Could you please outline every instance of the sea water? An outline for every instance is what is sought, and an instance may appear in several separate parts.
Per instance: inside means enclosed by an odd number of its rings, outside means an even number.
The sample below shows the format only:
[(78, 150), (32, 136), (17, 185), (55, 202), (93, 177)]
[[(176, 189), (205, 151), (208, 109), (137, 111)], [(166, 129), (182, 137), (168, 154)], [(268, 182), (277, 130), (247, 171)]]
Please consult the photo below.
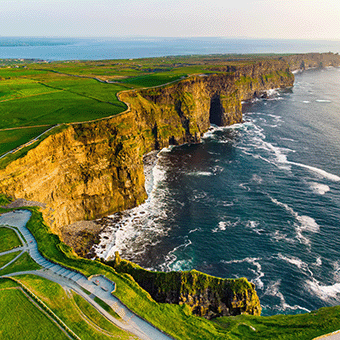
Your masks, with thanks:
[(111, 59), (134, 58), (157, 57), (177, 55), (217, 54), (236, 53), (242, 54), (249, 53), (295, 53), (318, 52), (340, 52), (340, 41), (287, 40), (271, 39), (256, 39), (200, 38), (170, 38), (148, 37), (104, 38), (59, 38), (37, 37), (0, 37), (0, 58), (33, 58), (45, 60), (92, 60)]
[(197, 269), (209, 274), (225, 278), (246, 277), (255, 284), (263, 309), (263, 315), (301, 313), (340, 303), (340, 69), (331, 68), (320, 70), (311, 70), (297, 75), (294, 88), (271, 91), (268, 98), (243, 104), (244, 122), (228, 127), (213, 127), (208, 131), (200, 144), (179, 146), (165, 149), (148, 157), (145, 168), (147, 180), (146, 186), (149, 196), (147, 202), (136, 208), (113, 216), (114, 220), (102, 234), (102, 240), (97, 249), (97, 254), (106, 259), (112, 257), (117, 249), (122, 257), (133, 261), (148, 269), (165, 271)]

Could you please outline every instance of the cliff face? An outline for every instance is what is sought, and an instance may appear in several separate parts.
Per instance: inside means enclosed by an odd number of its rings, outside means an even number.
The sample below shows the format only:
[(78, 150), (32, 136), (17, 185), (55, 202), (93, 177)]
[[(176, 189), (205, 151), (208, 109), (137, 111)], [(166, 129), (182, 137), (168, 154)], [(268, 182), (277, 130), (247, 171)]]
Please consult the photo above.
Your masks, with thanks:
[(121, 260), (117, 252), (115, 260), (108, 263), (118, 272), (130, 274), (138, 284), (150, 294), (154, 300), (161, 303), (184, 304), (189, 306), (193, 314), (211, 319), (220, 316), (226, 316), (243, 314), (260, 315), (261, 311), (260, 301), (254, 288), (254, 285), (244, 278), (236, 279), (223, 279), (215, 277), (193, 270), (189, 272), (168, 272), (170, 273), (148, 271), (129, 261)]
[(329, 67), (331, 66), (336, 67), (340, 66), (340, 56), (338, 54), (328, 53), (312, 53), (292, 55), (286, 56), (279, 59), (289, 63), (291, 71), (302, 71), (307, 70), (313, 68), (318, 68)]
[(16, 198), (23, 198), (44, 203), (48, 206), (43, 212), (45, 220), (51, 225), (53, 231), (61, 235), (60, 227), (81, 220), (98, 218), (107, 214), (123, 210), (139, 204), (146, 198), (143, 169), (142, 156), (153, 149), (158, 149), (174, 144), (198, 142), (202, 134), (207, 131), (211, 123), (219, 125), (227, 125), (242, 121), (241, 101), (260, 96), (268, 89), (293, 85), (294, 77), (289, 71), (289, 65), (283, 61), (273, 60), (213, 70), (215, 74), (192, 76), (177, 83), (162, 87), (121, 93), (120, 98), (129, 104), (130, 110), (116, 117), (91, 123), (71, 125), (66, 129), (45, 139), (25, 156), (13, 162), (0, 172), (0, 192)]

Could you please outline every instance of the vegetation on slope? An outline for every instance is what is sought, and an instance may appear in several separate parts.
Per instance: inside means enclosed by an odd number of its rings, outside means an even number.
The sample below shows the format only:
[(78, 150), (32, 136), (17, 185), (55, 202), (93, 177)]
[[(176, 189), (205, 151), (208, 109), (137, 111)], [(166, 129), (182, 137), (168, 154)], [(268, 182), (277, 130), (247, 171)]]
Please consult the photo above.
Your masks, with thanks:
[[(131, 339), (135, 339), (136, 337), (120, 329), (109, 322), (86, 301), (76, 294), (67, 294), (63, 288), (58, 284), (37, 276), (31, 275), (25, 275), (17, 278), (20, 283), (22, 283), (56, 314), (70, 329), (82, 339), (84, 340)], [(101, 330), (92, 326), (91, 321), (101, 328)], [(83, 313), (89, 318), (90, 322), (81, 314)], [(45, 339), (55, 339), (54, 337), (50, 336)]]
[(137, 284), (130, 275), (117, 273), (114, 269), (97, 261), (93, 261), (81, 258), (74, 254), (71, 248), (62, 243), (58, 236), (54, 235), (43, 221), (41, 213), (35, 208), (29, 208), (32, 212), (32, 216), (27, 226), (37, 240), (38, 244), (39, 250), (46, 258), (78, 271), (88, 276), (98, 274), (104, 275), (109, 279), (115, 282), (117, 287), (115, 294), (118, 298), (134, 312), (154, 325), (177, 339), (200, 339), (204, 340), (221, 338), (220, 327), (217, 327), (206, 319), (193, 316), (189, 308), (185, 305), (181, 306), (169, 304), (163, 304), (155, 302), (148, 293)]
[[(30, 208), (33, 212), (29, 227), (35, 236), (42, 252), (49, 254), (49, 258), (88, 274), (102, 274), (116, 282), (117, 286), (116, 296), (138, 314), (177, 339), (271, 339), (275, 338), (286, 339), (308, 339), (340, 329), (340, 307), (321, 308), (320, 310), (300, 315), (279, 315), (268, 317), (263, 317), (248, 315), (243, 315), (217, 318), (212, 321), (193, 316), (189, 308), (185, 306), (181, 306), (157, 303), (151, 299), (150, 295), (140, 288), (129, 274), (120, 274), (111, 268), (99, 262), (79, 258), (54, 235), (50, 233), (36, 208)], [(79, 314), (75, 317), (74, 304), (57, 284), (32, 275), (20, 277), (22, 282), (57, 314), (73, 330), (82, 334), (89, 334), (93, 335), (93, 329), (89, 332), (88, 325), (79, 319)], [(94, 322), (99, 323), (105, 330), (112, 331), (104, 320), (98, 321), (99, 315), (87, 303), (79, 297), (74, 297), (77, 304), (84, 314)], [(12, 287), (14, 284), (0, 278), (0, 289), (5, 287)], [(8, 320), (6, 324), (0, 325), (3, 329), (8, 329)], [(21, 317), (25, 319), (25, 311), (22, 311)]]
[(53, 334), (53, 338), (62, 340), (70, 339), (44, 312), (30, 300), (26, 294), (21, 290), (19, 285), (7, 280), (0, 279), (0, 333), (0, 338), (4, 340), (17, 339), (33, 340), (38, 339), (51, 339), (51, 334)]
[(28, 271), (41, 269), (42, 267), (35, 262), (28, 254), (27, 252), (24, 252), (18, 259), (0, 271), (0, 276), (17, 272)]
[(0, 246), (0, 253), (6, 251), (10, 250), (17, 247), (21, 246), (22, 244), (14, 230), (7, 228), (3, 227), (2, 228), (0, 224), (0, 241), (1, 239)]
[[(8, 253), (10, 254), (1, 255), (0, 258), (0, 268), (1, 268), (11, 261), (17, 256), (19, 255), (21, 251), (19, 249), (19, 251)], [(0, 274), (1, 276), (1, 272), (0, 270)]]
[[(218, 73), (223, 72), (228, 65), (245, 65), (254, 63), (254, 61), (267, 58), (267, 56), (235, 56), (221, 55), (219, 56), (198, 56), (153, 58), (130, 60), (80, 61), (42, 63), (29, 61), (13, 61), (10, 68), (6, 67), (0, 68), (0, 155), (14, 149), (20, 145), (25, 144), (51, 126), (58, 124), (96, 120), (118, 114), (126, 109), (126, 105), (118, 100), (117, 95), (120, 91), (131, 88), (152, 87), (161, 85), (179, 80), (189, 75), (196, 74)], [(19, 127), (25, 127), (30, 129), (19, 129)], [(11, 128), (18, 128), (14, 130), (7, 130)]]
[(218, 316), (227, 315), (249, 314), (260, 315), (261, 311), (261, 306), (253, 285), (246, 278), (232, 279), (222, 279), (194, 270), (186, 272), (159, 272), (149, 271), (129, 261), (121, 260), (117, 251), (114, 259), (116, 260), (108, 262), (117, 272), (130, 274), (140, 286), (150, 293), (151, 296), (158, 302), (165, 303), (184, 304), (190, 306), (193, 314), (210, 318), (214, 318)]

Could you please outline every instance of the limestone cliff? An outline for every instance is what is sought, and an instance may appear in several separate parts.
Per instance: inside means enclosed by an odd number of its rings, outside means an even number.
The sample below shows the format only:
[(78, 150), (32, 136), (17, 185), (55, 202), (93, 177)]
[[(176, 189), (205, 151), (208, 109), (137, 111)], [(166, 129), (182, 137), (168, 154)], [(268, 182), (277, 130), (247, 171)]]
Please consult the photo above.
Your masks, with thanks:
[(312, 53), (302, 54), (290, 55), (279, 58), (279, 59), (289, 63), (291, 71), (303, 71), (314, 68), (318, 68), (329, 67), (331, 66), (336, 67), (340, 66), (340, 58), (339, 54), (335, 54), (330, 52), (328, 53)]
[(262, 95), (268, 89), (293, 85), (294, 77), (289, 70), (288, 64), (281, 60), (265, 60), (267, 61), (240, 63), (232, 66), (209, 69), (215, 73), (191, 76), (176, 83), (161, 87), (120, 93), (120, 99), (129, 104), (129, 110), (115, 117), (90, 123), (68, 125), (66, 129), (47, 138), (23, 157), (13, 162), (0, 171), (0, 192), (15, 198), (23, 198), (44, 203), (46, 207), (43, 212), (45, 219), (56, 233), (60, 234), (61, 227), (80, 220), (93, 219), (140, 204), (146, 198), (143, 169), (142, 156), (147, 152), (174, 144), (198, 142), (211, 123), (219, 125), (226, 125), (242, 121), (241, 101)]
[(187, 272), (154, 272), (146, 270), (135, 264), (129, 261), (121, 260), (118, 253), (116, 253), (115, 260), (107, 263), (114, 268), (117, 272), (130, 274), (139, 285), (149, 293), (155, 301), (162, 303), (185, 304), (189, 306), (193, 314), (211, 319), (220, 316), (226, 316), (243, 314), (260, 315), (261, 311), (260, 301), (254, 288), (254, 285), (244, 278), (236, 279), (223, 279), (211, 276), (194, 270)]

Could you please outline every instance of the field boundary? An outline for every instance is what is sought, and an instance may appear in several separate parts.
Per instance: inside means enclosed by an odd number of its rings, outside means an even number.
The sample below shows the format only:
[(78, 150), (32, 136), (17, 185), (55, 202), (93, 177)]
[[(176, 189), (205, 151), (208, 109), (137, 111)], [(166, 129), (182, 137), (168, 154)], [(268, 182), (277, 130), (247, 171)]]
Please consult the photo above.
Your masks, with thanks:
[(60, 328), (64, 328), (63, 331), (68, 333), (67, 335), (72, 338), (79, 340), (83, 340), (67, 326), (53, 311), (38, 297), (27, 287), (21, 282), (18, 280), (12, 277), (5, 277), (7, 278), (14, 281), (15, 282), (21, 286), (20, 288), (24, 291), (25, 291), (25, 295), (34, 300), (35, 303), (39, 305), (39, 308), (43, 310), (49, 317), (51, 319), (56, 323), (57, 323)]
[(53, 311), (48, 308), (39, 298), (19, 281), (13, 278), (7, 278), (14, 281), (20, 285), (20, 287), (11, 287), (0, 289), (0, 291), (9, 290), (18, 290), (22, 292), (23, 294), (31, 304), (37, 308), (51, 321), (69, 338), (72, 339), (76, 338), (68, 333), (70, 332), (75, 334), (77, 340), (81, 340), (80, 338), (76, 336), (76, 335), (68, 326), (64, 324), (65, 328), (63, 328), (59, 321), (63, 322), (55, 315)]

